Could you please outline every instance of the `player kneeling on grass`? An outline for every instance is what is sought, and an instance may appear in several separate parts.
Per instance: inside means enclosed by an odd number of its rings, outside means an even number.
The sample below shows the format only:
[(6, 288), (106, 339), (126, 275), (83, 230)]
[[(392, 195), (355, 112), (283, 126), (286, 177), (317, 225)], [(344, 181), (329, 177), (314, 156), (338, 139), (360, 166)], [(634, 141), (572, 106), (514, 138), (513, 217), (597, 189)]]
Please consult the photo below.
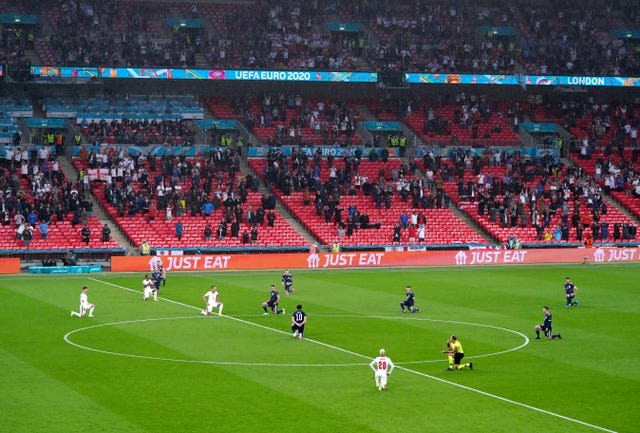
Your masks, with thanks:
[(223, 304), (217, 300), (219, 294), (216, 286), (212, 285), (210, 290), (206, 292), (203, 296), (203, 300), (205, 301), (205, 309), (200, 314), (207, 316), (212, 314), (213, 308), (218, 308), (218, 315), (221, 316), (223, 311)]
[(387, 381), (388, 375), (390, 375), (395, 367), (395, 366), (389, 357), (387, 357), (384, 349), (380, 349), (379, 356), (372, 360), (369, 365), (374, 371), (375, 384), (378, 389), (382, 390), (386, 389), (387, 385)]
[(560, 333), (556, 334), (552, 334), (552, 315), (548, 307), (544, 305), (543, 310), (544, 316), (543, 323), (535, 326), (536, 339), (540, 339), (540, 331), (544, 332), (544, 334), (549, 340), (556, 339), (556, 338), (561, 339)]
[(461, 364), (461, 362), (464, 357), (464, 351), (461, 343), (454, 334), (452, 335), (447, 342), (448, 349), (445, 352), (448, 354), (449, 366), (447, 370), (457, 370), (465, 368), (473, 369), (473, 364), (469, 363)]
[(90, 303), (88, 299), (88, 286), (83, 286), (80, 296), (80, 301), (79, 312), (71, 311), (71, 317), (84, 317), (88, 311), (88, 317), (93, 317), (93, 312), (95, 308), (95, 305)]
[(153, 296), (154, 301), (158, 301), (157, 294), (157, 290), (155, 289), (153, 280), (147, 275), (145, 275), (145, 277), (143, 281), (143, 300), (147, 301), (152, 294)]
[(579, 301), (575, 299), (576, 294), (579, 288), (572, 282), (570, 277), (566, 277), (564, 287), (565, 291), (566, 301), (565, 307), (579, 306)]
[(285, 309), (278, 309), (280, 298), (279, 293), (273, 284), (270, 287), (269, 299), (265, 300), (261, 305), (264, 311), (263, 315), (269, 315), (267, 308), (269, 308), (274, 315), (285, 314)]
[(415, 303), (416, 301), (415, 296), (410, 285), (407, 285), (405, 289), (405, 300), (400, 303), (401, 312), (405, 313), (405, 306), (410, 313), (415, 313), (420, 311), (420, 307), (416, 306)]
[(304, 335), (304, 329), (307, 322), (307, 317), (306, 313), (302, 309), (302, 305), (298, 304), (296, 307), (296, 311), (292, 314), (292, 324), (291, 328), (293, 333), (293, 338), (297, 337), (298, 339), (302, 339)]
[(293, 278), (289, 270), (285, 270), (281, 278), (282, 283), (284, 287), (285, 293), (286, 295), (290, 295), (294, 293), (295, 292), (295, 288), (293, 286)]

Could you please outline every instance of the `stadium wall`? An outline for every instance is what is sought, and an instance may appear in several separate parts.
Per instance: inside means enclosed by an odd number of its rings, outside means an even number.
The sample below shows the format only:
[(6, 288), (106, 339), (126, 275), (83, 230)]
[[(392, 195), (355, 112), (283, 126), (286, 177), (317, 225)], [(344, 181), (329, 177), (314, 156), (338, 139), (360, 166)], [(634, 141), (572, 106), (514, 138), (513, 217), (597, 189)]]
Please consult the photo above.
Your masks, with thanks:
[(430, 266), (468, 266), (565, 263), (583, 263), (640, 262), (640, 248), (601, 248), (589, 249), (580, 248), (568, 250), (549, 249), (513, 250), (478, 249), (467, 251), (381, 252), (356, 252), (309, 254), (274, 254), (218, 255), (130, 257), (115, 256), (111, 258), (111, 272), (148, 272), (160, 259), (165, 268), (170, 271), (260, 270), (351, 268), (365, 267)]
[(20, 273), (20, 258), (0, 258), (0, 274), (16, 274)]

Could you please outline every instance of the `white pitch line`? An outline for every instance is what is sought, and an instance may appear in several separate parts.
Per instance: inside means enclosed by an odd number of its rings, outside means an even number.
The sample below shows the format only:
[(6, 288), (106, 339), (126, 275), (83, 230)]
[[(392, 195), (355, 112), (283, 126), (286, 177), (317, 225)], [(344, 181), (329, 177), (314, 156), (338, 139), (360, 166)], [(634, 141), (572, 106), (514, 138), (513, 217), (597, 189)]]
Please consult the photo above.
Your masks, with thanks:
[[(500, 351), (465, 357), (465, 359), (475, 359), (482, 358), (504, 354), (519, 350), (527, 346), (530, 342), (529, 338), (524, 334), (518, 331), (508, 328), (478, 323), (456, 321), (440, 319), (423, 318), (415, 317), (400, 317), (394, 316), (372, 315), (342, 314), (314, 314), (313, 317), (344, 318), (360, 318), (365, 319), (370, 318), (388, 320), (428, 321), (432, 322), (456, 324), (494, 329), (514, 334), (523, 338), (523, 343), (518, 346)], [(395, 365), (410, 365), (430, 363), (441, 362), (446, 362), (446, 359), (439, 359), (437, 360), (424, 360), (396, 362)], [(244, 315), (234, 315), (233, 318), (244, 317), (261, 317), (264, 315), (252, 314), (246, 314)]]
[[(410, 373), (472, 392), (504, 402), (561, 419), (590, 428), (601, 431), (611, 433), (619, 433), (616, 431), (592, 424), (576, 419), (520, 402), (503, 397), (461, 384), (444, 379), (414, 370), (406, 367), (398, 366), (397, 369)], [(306, 338), (303, 340), (344, 353), (369, 360), (372, 359), (371, 357), (336, 346), (316, 340)], [(288, 332), (258, 324), (231, 316), (223, 316), (221, 317), (274, 332), (290, 335)], [(89, 279), (98, 282), (139, 294), (142, 292), (127, 287), (89, 277)], [(173, 300), (159, 297), (159, 299), (189, 308), (199, 310), (201, 308)]]
[(108, 355), (150, 360), (184, 363), (213, 365), (234, 366), (241, 366), (280, 367), (303, 367), (307, 368), (312, 367), (358, 367), (367, 366), (366, 363), (319, 364), (315, 363), (280, 363), (258, 362), (224, 361), (194, 360), (175, 358), (168, 358), (153, 356), (110, 351), (80, 344), (72, 341), (71, 336), (78, 333), (88, 330), (112, 326), (147, 322), (171, 320), (188, 320), (193, 319), (206, 320), (206, 318), (201, 316), (185, 316), (181, 317), (174, 317), (154, 318), (113, 322), (88, 326), (70, 331), (63, 337), (65, 342), (75, 347), (85, 350)]

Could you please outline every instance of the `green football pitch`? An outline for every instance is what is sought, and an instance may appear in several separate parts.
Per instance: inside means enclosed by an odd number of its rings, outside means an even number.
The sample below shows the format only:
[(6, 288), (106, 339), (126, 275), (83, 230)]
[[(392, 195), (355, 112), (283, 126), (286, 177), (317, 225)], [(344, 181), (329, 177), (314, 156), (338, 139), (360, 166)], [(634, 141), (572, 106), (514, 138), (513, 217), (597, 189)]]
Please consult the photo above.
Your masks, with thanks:
[[(309, 271), (293, 271), (296, 294), (282, 297), (285, 316), (263, 316), (260, 305), (267, 297), (270, 283), (281, 289), (280, 272), (172, 273), (157, 302), (141, 300), (142, 274), (95, 274), (91, 276), (0, 276), (0, 433), (65, 432), (450, 432), (557, 432), (640, 431), (637, 398), (640, 388), (640, 290), (638, 265), (556, 266)], [(368, 364), (382, 347), (397, 365), (386, 391), (378, 391)], [(474, 370), (446, 371), (445, 340), (452, 334), (457, 335)], [(201, 317), (202, 295), (213, 282), (218, 286), (225, 316)], [(560, 340), (535, 340), (534, 325), (542, 320), (542, 305), (549, 305)], [(300, 302), (309, 316), (304, 340), (291, 338), (290, 315)], [(70, 310), (77, 310), (80, 287), (88, 285), (90, 301), (96, 305), (95, 318), (71, 318)], [(571, 276), (579, 289), (580, 307), (564, 309), (564, 276)], [(412, 284), (421, 313), (400, 314), (405, 284)]]

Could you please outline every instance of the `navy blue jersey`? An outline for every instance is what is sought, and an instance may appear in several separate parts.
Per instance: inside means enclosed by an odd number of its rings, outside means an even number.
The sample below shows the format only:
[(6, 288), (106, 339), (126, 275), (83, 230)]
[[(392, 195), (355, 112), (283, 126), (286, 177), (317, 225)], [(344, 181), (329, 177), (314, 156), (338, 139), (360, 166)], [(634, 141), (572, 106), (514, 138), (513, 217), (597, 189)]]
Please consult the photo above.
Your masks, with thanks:
[(277, 303), (279, 294), (277, 290), (274, 289), (270, 291), (270, 298), (269, 302), (273, 303)]
[(306, 317), (306, 313), (304, 311), (300, 310), (296, 310), (292, 315), (293, 318), (296, 323), (302, 323), (305, 317)]
[(565, 291), (567, 295), (570, 295), (574, 294), (575, 289), (575, 285), (571, 282), (568, 282), (564, 284)]
[(552, 322), (552, 314), (549, 312), (544, 314), (544, 319), (543, 326), (548, 329), (551, 328)]
[(405, 304), (412, 305), (414, 302), (415, 294), (411, 291), (406, 294)]
[(288, 274), (286, 273), (282, 275), (282, 281), (285, 285), (289, 286), (293, 284), (293, 278), (291, 274)]

